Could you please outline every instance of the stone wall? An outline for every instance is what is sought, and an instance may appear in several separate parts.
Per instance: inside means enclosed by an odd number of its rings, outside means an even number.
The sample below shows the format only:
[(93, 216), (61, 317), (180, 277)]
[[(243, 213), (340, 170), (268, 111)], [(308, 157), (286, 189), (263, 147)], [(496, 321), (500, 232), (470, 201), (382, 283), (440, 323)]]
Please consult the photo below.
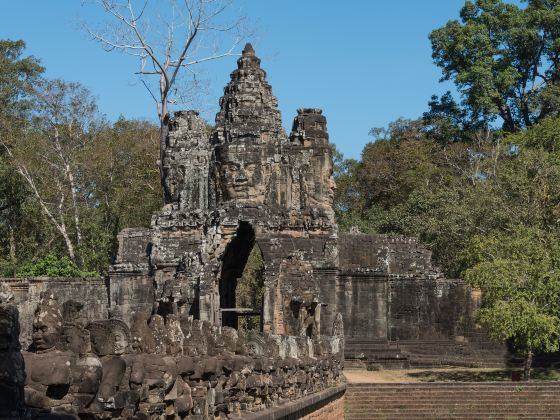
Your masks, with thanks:
[(404, 367), (411, 364), (428, 365), (448, 364), (474, 366), (503, 366), (510, 361), (506, 346), (491, 342), (474, 320), (474, 314), (480, 303), (480, 292), (471, 290), (461, 279), (448, 279), (431, 263), (431, 252), (413, 238), (391, 237), (384, 235), (340, 234), (338, 239), (340, 264), (338, 278), (334, 286), (335, 293), (331, 300), (337, 311), (343, 313), (347, 343), (346, 358), (353, 360), (364, 360), (366, 365), (377, 365), (381, 367)]
[(38, 305), (40, 294), (49, 288), (55, 291), (58, 299), (61, 304), (71, 300), (79, 302), (85, 307), (84, 316), (89, 320), (104, 319), (108, 317), (109, 301), (107, 284), (105, 278), (63, 278), (39, 277), (37, 278), (0, 278), (0, 282), (9, 287), (14, 295), (14, 299), (12, 303), (16, 305), (19, 311), (19, 320), (21, 327), (20, 342), (23, 349), (27, 349), (31, 343), (33, 317)]
[(340, 397), (331, 401), (326, 405), (316, 410), (311, 413), (300, 418), (303, 420), (339, 420), (344, 418), (345, 412), (345, 402), (344, 397)]
[(340, 420), (345, 418), (345, 398), (346, 384), (341, 384), (336, 386), (328, 388), (319, 392), (302, 398), (298, 400), (279, 407), (270, 408), (261, 412), (247, 416), (253, 420), (268, 420), (273, 419), (284, 420), (311, 419), (334, 420)]
[[(0, 289), (0, 351), (7, 359), (0, 360), (0, 378), (5, 378), (0, 385), (0, 412), (21, 412), (20, 418), (36, 418), (40, 415), (68, 415), (91, 419), (165, 418), (170, 419), (202, 419), (244, 417), (249, 413), (262, 412), (312, 398), (313, 405), (325, 402), (333, 396), (329, 392), (342, 384), (343, 340), (342, 324), (334, 325), (330, 336), (309, 337), (250, 333), (241, 337), (233, 328), (213, 326), (210, 322), (170, 314), (165, 317), (153, 314), (148, 320), (141, 312), (135, 313), (131, 329), (112, 311), (109, 319), (89, 321), (83, 315), (88, 312), (77, 302), (60, 307), (55, 290), (48, 289), (40, 293), (32, 323), (34, 332), (31, 350), (21, 354), (18, 341), (18, 313), (11, 287), (1, 284)], [(25, 408), (21, 399), (25, 393)], [(3, 400), (10, 395), (13, 401)]]
[(346, 402), (346, 417), (340, 417), (349, 420), (382, 419), (522, 419), (530, 418), (537, 420), (560, 419), (560, 382), (453, 382), (446, 382), (416, 383), (360, 383), (348, 384), (345, 396)]

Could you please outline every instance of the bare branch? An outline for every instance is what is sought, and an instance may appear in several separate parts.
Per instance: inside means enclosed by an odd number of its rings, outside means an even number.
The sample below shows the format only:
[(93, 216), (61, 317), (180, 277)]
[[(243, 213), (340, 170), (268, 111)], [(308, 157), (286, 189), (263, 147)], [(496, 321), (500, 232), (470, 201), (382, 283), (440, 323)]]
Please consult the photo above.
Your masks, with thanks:
[[(156, 104), (157, 105), (159, 101), (158, 100), (153, 93), (149, 87), (143, 79), (141, 79), (141, 81), (144, 85), (145, 87), (148, 91), (151, 96)], [(151, 73), (154, 74), (156, 73)]]

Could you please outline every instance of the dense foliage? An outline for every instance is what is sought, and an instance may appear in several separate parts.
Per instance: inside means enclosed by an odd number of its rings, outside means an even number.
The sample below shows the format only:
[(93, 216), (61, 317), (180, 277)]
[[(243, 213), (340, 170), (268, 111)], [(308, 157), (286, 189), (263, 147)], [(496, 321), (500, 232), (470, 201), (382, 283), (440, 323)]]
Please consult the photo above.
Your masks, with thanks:
[(52, 255), (47, 255), (47, 256), (38, 261), (24, 264), (20, 267), (17, 273), (17, 277), (81, 277), (94, 277), (99, 276), (97, 272), (81, 271), (74, 262), (72, 262), (67, 256), (59, 257)]
[[(121, 118), (115, 123), (108, 122), (98, 109), (95, 100), (87, 89), (80, 85), (59, 80), (48, 80), (42, 77), (42, 68), (34, 57), (24, 57), (24, 43), (20, 41), (0, 41), (0, 275), (6, 276), (56, 273), (60, 276), (81, 276), (85, 273), (105, 273), (115, 252), (117, 234), (123, 227), (149, 226), (151, 213), (162, 205), (158, 170), (156, 162), (159, 150), (159, 129), (151, 123)], [(66, 258), (73, 264), (72, 268), (63, 268)]]
[(524, 127), (528, 127), (548, 116), (557, 115), (560, 103), (560, 2), (556, 0), (528, 0), (525, 8), (499, 0), (466, 1), (460, 12), (460, 21), (453, 20), (430, 34), (434, 61), (443, 71), (442, 80), (453, 80), (464, 97), (464, 104), (472, 118), (481, 118), (488, 121), (500, 116), (505, 130), (512, 132)]
[(499, 340), (510, 340), (515, 347), (525, 353), (528, 364), (526, 368), (526, 376), (529, 376), (530, 363), (535, 349), (550, 352), (559, 350), (560, 340), (560, 248), (558, 236), (533, 227), (518, 226), (513, 228), (508, 232), (498, 232), (490, 236), (473, 238), (466, 253), (470, 256), (470, 268), (466, 270), (465, 277), (472, 285), (480, 288), (484, 291), (482, 308), (478, 311), (478, 319), (488, 330), (493, 337)]
[(346, 160), (337, 154), (335, 173), (338, 188), (335, 198), (335, 209), (341, 230), (357, 229), (364, 232), (415, 236), (432, 249), (435, 262), (451, 277), (462, 277), (483, 292), (482, 308), (478, 311), (478, 320), (497, 340), (509, 340), (526, 358), (527, 376), (534, 351), (558, 351), (560, 340), (560, 283), (558, 279), (560, 231), (560, 120), (558, 116), (560, 63), (560, 1), (529, 0), (524, 8), (498, 0), (466, 1), (460, 13), (461, 20), (450, 22), (430, 34), (435, 63), (442, 68), (443, 78), (456, 84), (461, 99), (458, 103), (450, 93), (432, 97), (427, 111), (417, 120), (398, 119), (386, 128), (372, 128), (373, 141), (364, 148), (360, 160)]

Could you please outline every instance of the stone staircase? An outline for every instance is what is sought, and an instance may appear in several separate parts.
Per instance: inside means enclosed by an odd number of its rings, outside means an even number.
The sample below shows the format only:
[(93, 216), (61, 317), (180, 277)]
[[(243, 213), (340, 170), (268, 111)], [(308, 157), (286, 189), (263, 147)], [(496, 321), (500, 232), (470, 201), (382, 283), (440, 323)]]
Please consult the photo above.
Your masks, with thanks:
[(346, 420), (399, 419), (529, 419), (560, 419), (560, 382), (536, 382), (532, 383), (520, 382), (457, 382), (453, 383), (441, 382), (431, 383), (356, 383), (347, 385), (345, 414)]
[(451, 366), (496, 368), (519, 365), (519, 361), (508, 354), (505, 346), (494, 345), (487, 343), (464, 343), (447, 340), (415, 340), (403, 341), (373, 340), (363, 340), (349, 339), (345, 344), (345, 356), (346, 360), (345, 367), (385, 369), (421, 368)]

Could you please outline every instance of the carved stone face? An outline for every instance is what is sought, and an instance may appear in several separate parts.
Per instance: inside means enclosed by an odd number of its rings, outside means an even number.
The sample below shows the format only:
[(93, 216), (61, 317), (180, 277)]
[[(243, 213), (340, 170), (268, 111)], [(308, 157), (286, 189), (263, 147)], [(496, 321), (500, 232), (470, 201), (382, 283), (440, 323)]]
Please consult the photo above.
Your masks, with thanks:
[(77, 354), (85, 354), (91, 351), (90, 335), (88, 330), (74, 325), (70, 325), (64, 327), (64, 336), (65, 348)]
[(252, 357), (259, 357), (264, 355), (264, 351), (260, 343), (258, 343), (254, 341), (249, 341), (246, 345), (247, 354)]
[(331, 172), (328, 178), (327, 185), (328, 185), (327, 194), (327, 198), (329, 206), (332, 206), (334, 202), (334, 197), (336, 188), (336, 184), (334, 176), (331, 168)]
[(334, 194), (336, 186), (333, 174), (333, 169), (331, 159), (329, 154), (326, 154), (324, 158), (315, 160), (312, 170), (306, 180), (309, 186), (309, 190), (308, 205), (315, 207), (332, 207), (334, 199)]
[(226, 145), (224, 146), (219, 146), (216, 150), (218, 178), (223, 201), (234, 201), (241, 204), (251, 204), (258, 205), (263, 204), (265, 198), (268, 182), (270, 178), (270, 171), (266, 163), (261, 159), (261, 148), (257, 146), (233, 145)]
[(60, 339), (60, 332), (57, 326), (53, 325), (51, 322), (47, 322), (42, 320), (37, 320), (33, 325), (33, 333), (32, 337), (34, 346), (35, 346), (36, 350), (41, 351), (48, 350), (56, 346)]
[(41, 293), (38, 307), (35, 312), (32, 337), (35, 350), (42, 351), (51, 349), (61, 342), (62, 334), (62, 316), (55, 293), (52, 290), (48, 289)]
[(124, 354), (128, 346), (128, 340), (126, 334), (122, 331), (118, 330), (114, 330), (116, 331), (113, 331), (114, 340), (113, 349), (115, 355), (119, 355)]
[(112, 319), (108, 320), (91, 322), (87, 327), (91, 335), (91, 345), (93, 350), (98, 356), (115, 355), (123, 355), (128, 349), (130, 338), (130, 334), (128, 328), (125, 323), (119, 320)]

